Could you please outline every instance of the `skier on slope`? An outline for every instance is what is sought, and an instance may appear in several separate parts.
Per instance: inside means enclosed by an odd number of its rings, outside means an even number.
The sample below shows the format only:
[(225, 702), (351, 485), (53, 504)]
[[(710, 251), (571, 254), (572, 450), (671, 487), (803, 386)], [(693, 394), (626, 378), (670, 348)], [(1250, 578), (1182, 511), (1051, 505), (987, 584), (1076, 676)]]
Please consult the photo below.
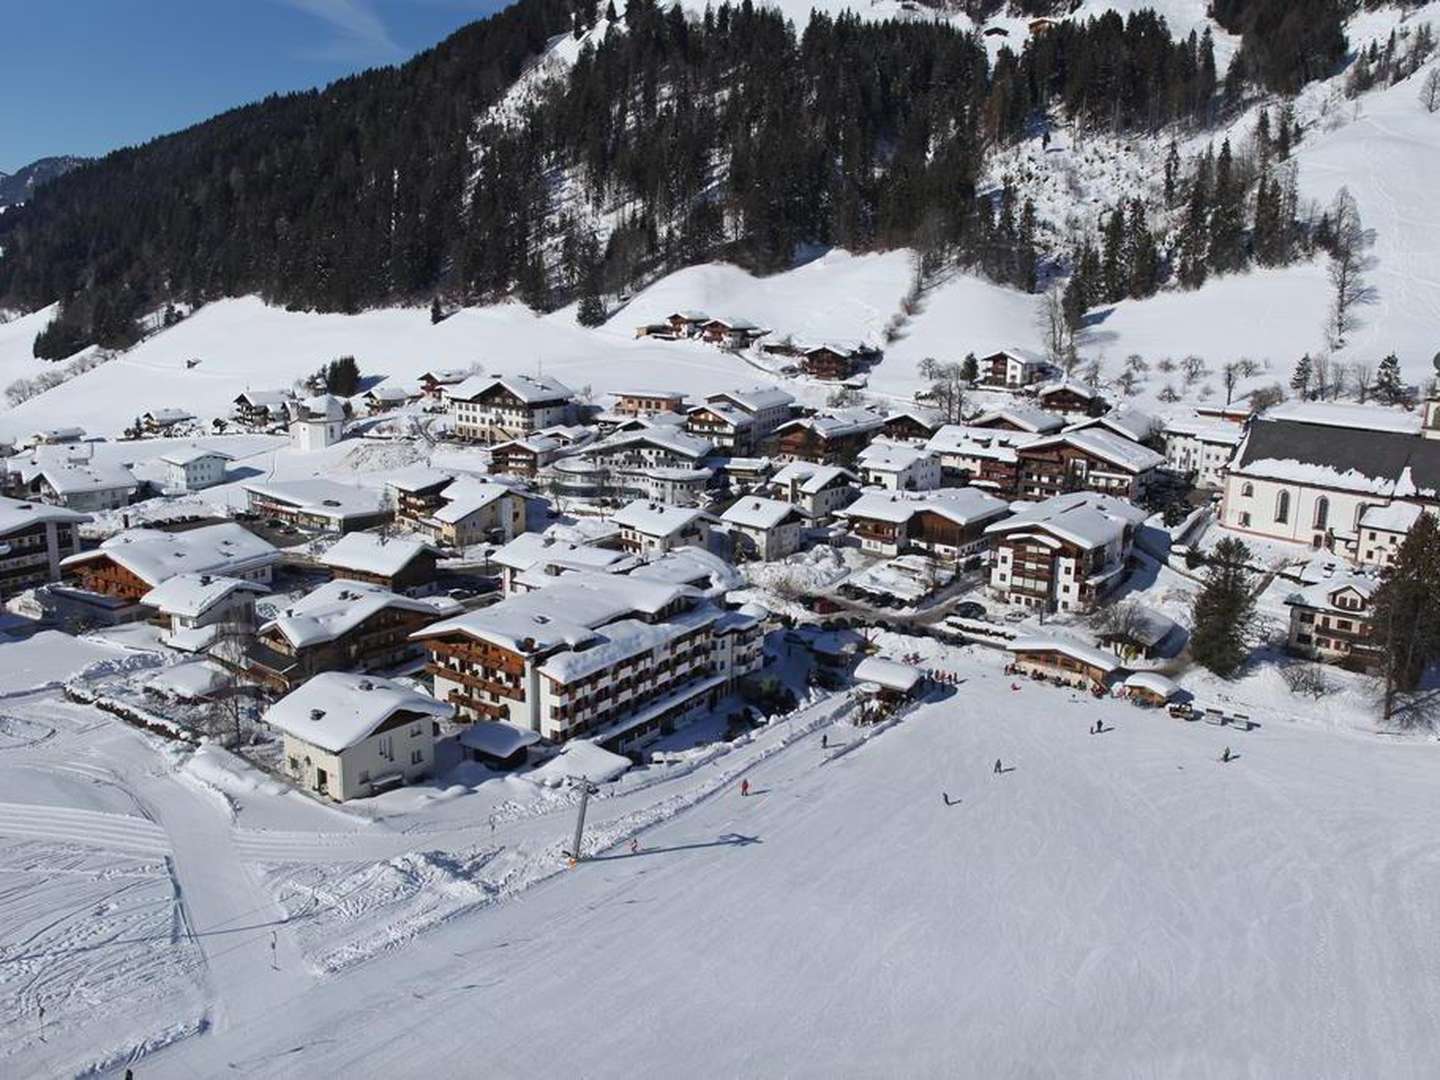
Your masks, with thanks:
[(742, 779), (742, 782), (740, 786), (740, 793), (742, 797), (748, 796), (750, 787), (748, 779)]
[(1002, 764), (1001, 759), (996, 759), (993, 769), (993, 774), (998, 775), (1002, 773)]
[(1229, 747), (1227, 745), (1222, 752), (1221, 763), (1229, 763), (1232, 758), (1232, 753)]

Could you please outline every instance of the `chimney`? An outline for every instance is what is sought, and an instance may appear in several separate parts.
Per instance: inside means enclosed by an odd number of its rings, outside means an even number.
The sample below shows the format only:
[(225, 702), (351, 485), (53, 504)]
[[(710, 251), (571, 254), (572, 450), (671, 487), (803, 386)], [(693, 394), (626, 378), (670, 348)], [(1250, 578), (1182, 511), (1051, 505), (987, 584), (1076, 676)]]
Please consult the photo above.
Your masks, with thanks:
[(318, 708), (310, 709), (310, 719), (316, 722), (320, 721), (325, 715), (325, 711)]
[(373, 682), (368, 679), (361, 679), (358, 683), (358, 689), (362, 691), (371, 691), (375, 688)]

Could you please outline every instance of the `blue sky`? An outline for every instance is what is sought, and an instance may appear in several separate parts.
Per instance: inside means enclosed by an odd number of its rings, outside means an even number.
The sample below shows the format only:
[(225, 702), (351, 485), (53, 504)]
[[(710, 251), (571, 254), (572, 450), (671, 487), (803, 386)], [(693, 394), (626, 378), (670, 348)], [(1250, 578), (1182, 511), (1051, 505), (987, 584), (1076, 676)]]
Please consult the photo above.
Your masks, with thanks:
[(39, 157), (66, 153), (96, 155), (191, 125), (225, 109), (275, 93), (321, 85), (350, 72), (400, 61), (438, 41), (460, 26), (506, 5), (510, 0), (42, 0), (1, 3), (0, 88), (0, 171), (11, 172)]

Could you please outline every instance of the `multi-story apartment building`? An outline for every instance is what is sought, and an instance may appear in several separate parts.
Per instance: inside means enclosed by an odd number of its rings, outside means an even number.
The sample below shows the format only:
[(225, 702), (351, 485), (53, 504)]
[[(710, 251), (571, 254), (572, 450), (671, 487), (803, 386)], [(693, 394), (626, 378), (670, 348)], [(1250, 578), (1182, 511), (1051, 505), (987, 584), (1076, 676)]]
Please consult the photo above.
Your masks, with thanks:
[(1044, 378), (1052, 368), (1043, 355), (1028, 349), (1011, 347), (981, 358), (978, 363), (978, 384), (1015, 389), (1030, 385)]
[(1244, 435), (1244, 429), (1239, 423), (1197, 417), (1170, 421), (1163, 429), (1166, 465), (1177, 474), (1193, 476), (1195, 485), (1202, 488), (1219, 488), (1223, 485), (1226, 469)]
[(920, 492), (892, 491), (869, 491), (838, 513), (861, 543), (862, 550), (875, 555), (894, 556), (909, 552), (922, 552), (938, 558), (957, 560), (976, 554), (989, 546), (988, 527), (1009, 513), (1008, 503), (976, 488), (971, 487)]
[(1014, 605), (1048, 611), (1085, 611), (1097, 604), (1123, 577), (1136, 531), (1147, 515), (1126, 501), (1089, 492), (1076, 492), (1055, 496), (989, 526), (986, 531), (994, 547), (989, 583), (990, 593)]
[(1290, 609), (1288, 648), (1296, 654), (1362, 671), (1372, 671), (1381, 661), (1381, 654), (1376, 642), (1372, 614), (1372, 601), (1380, 583), (1377, 576), (1360, 573), (1338, 573), (1318, 583), (1305, 586), (1285, 599)]
[(639, 745), (691, 715), (715, 706), (740, 677), (762, 666), (762, 619), (754, 612), (726, 612), (697, 597), (689, 586), (631, 576), (576, 573), (557, 578), (554, 584), (428, 627), (416, 636), (430, 649), (436, 698), (453, 705), (464, 720), (509, 722), (554, 743), (583, 735), (610, 749), (625, 750)]
[(891, 490), (924, 491), (941, 487), (942, 469), (939, 459), (923, 447), (877, 439), (862, 449), (856, 459), (855, 466), (866, 486)]
[(980, 428), (963, 425), (945, 425), (926, 444), (926, 449), (939, 460), (942, 472), (942, 483), (948, 486), (976, 486), (998, 494), (1013, 495), (1019, 484), (1019, 449), (1035, 441), (1039, 437), (1031, 432), (1004, 428)]
[(791, 408), (795, 399), (790, 393), (773, 386), (758, 386), (750, 388), (723, 392), (707, 395), (705, 402), (710, 405), (726, 406), (750, 417), (753, 437), (757, 443), (789, 418)]
[(27, 589), (59, 579), (61, 561), (77, 552), (79, 544), (78, 525), (91, 520), (87, 515), (58, 506), (0, 498), (0, 598), (7, 598)]
[(263, 584), (270, 583), (272, 567), (280, 555), (272, 545), (237, 524), (227, 522), (182, 532), (168, 532), (147, 528), (131, 529), (104, 540), (97, 548), (69, 556), (60, 563), (63, 574), (86, 591), (121, 600), (137, 602), (152, 589), (177, 574), (190, 573), (232, 577)]
[(663, 553), (678, 547), (689, 546), (706, 547), (709, 534), (709, 516), (699, 509), (637, 499), (613, 515), (610, 521), (620, 528), (620, 545), (623, 550), (633, 553)]
[(537, 430), (567, 423), (573, 408), (574, 392), (552, 377), (536, 375), (508, 375), (504, 376), (475, 376), (447, 390), (453, 432), (458, 438), (493, 444), (519, 438)]
[(648, 417), (660, 414), (681, 414), (684, 410), (684, 394), (678, 391), (664, 390), (628, 390), (614, 392), (615, 401), (610, 411), (619, 416), (636, 417)]
[(771, 477), (767, 485), (767, 492), (771, 497), (791, 504), (812, 524), (826, 520), (859, 497), (859, 478), (853, 473), (841, 467), (797, 461), (789, 463)]
[(1019, 471), (1017, 495), (1022, 499), (1041, 500), (1066, 492), (1091, 490), (1131, 500), (1140, 499), (1148, 490), (1164, 458), (1156, 452), (1112, 431), (1101, 428), (1085, 428), (1033, 440), (1017, 448)]
[(885, 417), (866, 408), (843, 408), (785, 422), (773, 433), (774, 455), (783, 461), (802, 460), (825, 464), (843, 464), (851, 462), (874, 437), (885, 422)]

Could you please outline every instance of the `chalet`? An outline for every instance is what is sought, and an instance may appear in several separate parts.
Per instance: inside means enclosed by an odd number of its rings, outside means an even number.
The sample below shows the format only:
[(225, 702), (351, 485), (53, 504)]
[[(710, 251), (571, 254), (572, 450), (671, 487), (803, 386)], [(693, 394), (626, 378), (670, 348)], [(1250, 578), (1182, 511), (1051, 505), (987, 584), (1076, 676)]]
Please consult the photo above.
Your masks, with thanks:
[(958, 488), (916, 492), (894, 491), (869, 491), (837, 514), (847, 522), (852, 534), (859, 538), (862, 550), (872, 554), (895, 556), (907, 552), (920, 552), (951, 560), (963, 560), (989, 547), (988, 528), (1008, 516), (1009, 508), (1004, 501), (975, 488)]
[(874, 362), (879, 356), (878, 350), (859, 344), (828, 342), (802, 349), (799, 354), (801, 371), (815, 378), (839, 381), (851, 378), (865, 366)]
[(180, 573), (209, 574), (268, 584), (279, 554), (273, 546), (234, 522), (226, 522), (181, 532), (168, 532), (147, 528), (129, 529), (105, 540), (95, 549), (72, 555), (59, 563), (65, 578), (88, 592), (129, 602), (138, 602), (155, 587)]
[(1155, 479), (1156, 470), (1165, 461), (1160, 454), (1108, 430), (1091, 428), (1083, 430), (1072, 430), (1032, 441), (1017, 449), (1020, 473), (1018, 495), (1022, 499), (1038, 500), (1069, 491), (1091, 490), (1131, 500), (1142, 498)]
[(194, 421), (196, 417), (191, 413), (181, 408), (162, 408), (145, 413), (141, 418), (143, 429), (147, 434), (160, 434), (167, 431), (176, 426)]
[(982, 413), (968, 423), (972, 428), (1010, 431), (1040, 436), (1058, 433), (1066, 426), (1066, 418), (1033, 406), (1018, 403)]
[(1051, 369), (1051, 365), (1042, 354), (1018, 347), (1012, 347), (987, 355), (979, 360), (977, 383), (982, 386), (1013, 389), (1029, 386), (1043, 379)]
[(1079, 492), (1052, 497), (989, 526), (986, 531), (994, 549), (987, 591), (1010, 604), (1045, 611), (1079, 612), (1091, 609), (1122, 580), (1136, 533), (1147, 515), (1127, 502), (1089, 492)]
[(702, 463), (714, 449), (707, 440), (674, 426), (665, 425), (618, 432), (581, 450), (580, 455), (597, 470), (592, 478), (599, 490), (609, 497), (650, 499), (679, 504), (692, 504), (698, 501), (713, 478), (713, 471)]
[(470, 376), (471, 372), (467, 369), (432, 369), (423, 373), (418, 380), (421, 397), (430, 402), (443, 402), (449, 389), (462, 383)]
[(344, 439), (346, 420), (350, 413), (350, 404), (328, 393), (312, 397), (301, 402), (293, 402), (287, 407), (290, 414), (289, 428), (292, 443), (296, 449), (307, 452), (323, 449)]
[(700, 337), (706, 342), (734, 349), (742, 349), (771, 332), (748, 320), (735, 318), (713, 318), (700, 325)]
[(686, 415), (686, 430), (710, 442), (717, 448), (730, 452), (748, 453), (758, 446), (753, 416), (735, 407), (721, 403), (707, 404), (690, 408)]
[(976, 428), (963, 425), (945, 425), (925, 444), (928, 451), (940, 461), (943, 483), (947, 486), (977, 486), (996, 494), (1013, 495), (1019, 484), (1019, 449), (1036, 440), (1037, 436), (1024, 432), (995, 428)]
[(1291, 611), (1287, 645), (1290, 651), (1299, 655), (1361, 671), (1373, 671), (1381, 662), (1381, 651), (1376, 642), (1372, 614), (1372, 603), (1379, 584), (1378, 577), (1361, 573), (1338, 573), (1319, 583), (1308, 585), (1287, 597), (1286, 602)]
[(703, 327), (712, 320), (707, 314), (697, 311), (678, 311), (666, 317), (665, 322), (669, 325), (672, 335), (677, 338), (688, 338), (700, 336)]
[(441, 492), (442, 503), (419, 522), (419, 530), (434, 542), (457, 549), (480, 543), (504, 544), (525, 530), (527, 509), (526, 497), (523, 493), (505, 485), (470, 477), (460, 477)]
[(766, 561), (777, 561), (799, 550), (804, 517), (789, 503), (767, 498), (744, 496), (731, 505), (719, 518), (729, 528), (736, 555)]
[(720, 392), (707, 395), (704, 403), (708, 405), (729, 407), (751, 417), (752, 436), (756, 444), (790, 418), (794, 397), (785, 391), (773, 386), (756, 386), (751, 388)]
[(159, 459), (167, 468), (167, 477), (165, 487), (167, 493), (188, 493), (215, 486), (225, 481), (226, 464), (234, 459), (229, 454), (192, 444), (163, 454)]
[(441, 494), (455, 479), (454, 474), (427, 466), (418, 465), (397, 471), (386, 479), (385, 486), (394, 504), (396, 522), (403, 527), (419, 531), (422, 522), (446, 502)]
[(919, 408), (911, 408), (889, 413), (880, 431), (884, 437), (896, 442), (925, 443), (945, 424), (939, 413)]
[(401, 665), (418, 655), (410, 635), (438, 620), (458, 614), (464, 608), (456, 601), (440, 597), (420, 599), (395, 594), (379, 586), (351, 580), (335, 580), (320, 586), (260, 628), (254, 639), (245, 645), (242, 656), (234, 662), (245, 679), (284, 693), (323, 671), (372, 671)]
[(86, 435), (85, 428), (76, 426), (64, 426), (56, 428), (44, 429), (33, 433), (28, 440), (29, 446), (60, 445), (68, 445), (77, 443), (83, 440)]
[(1172, 420), (1164, 426), (1162, 434), (1167, 467), (1179, 475), (1191, 477), (1196, 487), (1214, 490), (1223, 486), (1226, 469), (1244, 435), (1244, 430), (1238, 423), (1197, 417)]
[[(622, 547), (612, 547), (536, 533), (522, 533), (492, 553), (489, 560), (491, 564), (500, 568), (503, 593), (508, 594), (525, 592), (552, 584), (554, 579), (574, 572), (620, 573), (634, 567), (636, 558), (623, 547), (624, 530), (616, 525)], [(635, 546), (639, 547), (637, 531)]]
[(839, 467), (796, 461), (786, 465), (771, 478), (767, 486), (767, 493), (773, 498), (794, 506), (810, 524), (826, 521), (836, 512), (853, 502), (859, 495), (859, 478), (855, 473)]
[(544, 467), (556, 460), (567, 449), (561, 439), (549, 435), (535, 434), (523, 438), (508, 440), (493, 446), (490, 452), (491, 470), (498, 474), (506, 474), (527, 479), (536, 477)]
[(415, 396), (400, 385), (385, 383), (368, 390), (361, 396), (370, 415), (375, 415), (403, 407), (411, 402)]
[(65, 508), (39, 503), (0, 498), (0, 599), (6, 599), (29, 588), (60, 579), (61, 562), (79, 550), (78, 526), (90, 520), (89, 516)]
[(235, 398), (233, 417), (240, 424), (251, 427), (268, 427), (274, 424), (285, 423), (288, 417), (287, 406), (294, 396), (290, 391), (280, 390), (256, 391), (246, 390)]
[(1012, 656), (1011, 671), (1088, 690), (1107, 690), (1122, 668), (1118, 659), (1113, 655), (1063, 635), (1019, 637), (1006, 646)]
[(319, 563), (330, 571), (334, 579), (366, 582), (394, 592), (412, 596), (420, 596), (434, 591), (437, 580), (436, 565), (437, 551), (427, 544), (407, 539), (389, 538), (370, 532), (352, 532), (340, 537), (319, 559)]
[(1109, 406), (1104, 394), (1094, 387), (1067, 376), (1036, 389), (1036, 398), (1041, 408), (1049, 412), (1072, 417), (1097, 417), (1105, 413)]
[(1422, 417), (1378, 407), (1329, 403), (1289, 403), (1272, 408), (1249, 425), (1225, 475), (1220, 520), (1225, 527), (1274, 539), (1305, 543), (1357, 560), (1363, 547), (1359, 524), (1371, 510), (1402, 502), (1432, 507), (1440, 498), (1440, 400), (1426, 400)]
[(1124, 616), (1096, 630), (1096, 639), (1126, 660), (1138, 658), (1153, 659), (1165, 649), (1167, 641), (1178, 641), (1183, 636), (1176, 622), (1160, 612), (1136, 603), (1129, 603), (1117, 613)]
[(320, 478), (245, 484), (244, 489), (247, 496), (249, 512), (263, 518), (271, 518), (310, 530), (342, 534), (374, 527), (388, 522), (394, 516), (379, 491)]
[(614, 392), (615, 399), (611, 411), (618, 415), (632, 417), (646, 417), (658, 414), (680, 414), (684, 412), (684, 394), (678, 391), (664, 390), (629, 390)]
[(637, 499), (610, 517), (611, 522), (621, 528), (621, 549), (630, 552), (665, 552), (677, 547), (689, 545), (705, 547), (708, 541), (708, 515), (697, 509), (680, 507), (642, 499)]
[(783, 461), (804, 460), (824, 464), (840, 464), (852, 461), (884, 423), (884, 417), (866, 408), (846, 408), (786, 422), (776, 429), (773, 438), (777, 457)]
[(521, 374), (506, 376), (473, 376), (447, 392), (454, 434), (459, 438), (493, 444), (510, 440), (550, 426), (567, 423), (574, 408), (574, 392), (559, 381), (547, 376)]
[(318, 676), (272, 705), (264, 714), (264, 724), (283, 735), (283, 769), (286, 775), (305, 789), (338, 802), (374, 795), (428, 775), (434, 767), (434, 733), (437, 721), (451, 718), (455, 709), (401, 683), (376, 677), (333, 672)]
[(922, 491), (938, 488), (941, 484), (941, 466), (938, 459), (922, 447), (877, 440), (864, 447), (857, 456), (855, 466), (866, 486), (891, 490)]
[(852, 676), (857, 684), (874, 686), (877, 699), (886, 704), (896, 704), (915, 698), (923, 688), (925, 681), (923, 673), (917, 668), (881, 657), (869, 656), (861, 660), (857, 665)]
[(556, 744), (582, 735), (606, 749), (626, 752), (717, 704), (740, 677), (759, 669), (763, 661), (763, 620), (753, 613), (721, 611), (686, 586), (627, 576), (576, 573), (563, 577), (544, 589), (510, 597), (503, 602), (430, 626), (416, 636), (430, 649), (436, 697), (455, 705), (462, 719), (508, 723)]
[(230, 576), (185, 572), (170, 577), (140, 597), (140, 603), (154, 610), (157, 617), (168, 623), (168, 630), (161, 639), (170, 647), (187, 652), (204, 652), (226, 635), (240, 635), (247, 638), (256, 628), (255, 597), (267, 592), (267, 586), (259, 582)]

